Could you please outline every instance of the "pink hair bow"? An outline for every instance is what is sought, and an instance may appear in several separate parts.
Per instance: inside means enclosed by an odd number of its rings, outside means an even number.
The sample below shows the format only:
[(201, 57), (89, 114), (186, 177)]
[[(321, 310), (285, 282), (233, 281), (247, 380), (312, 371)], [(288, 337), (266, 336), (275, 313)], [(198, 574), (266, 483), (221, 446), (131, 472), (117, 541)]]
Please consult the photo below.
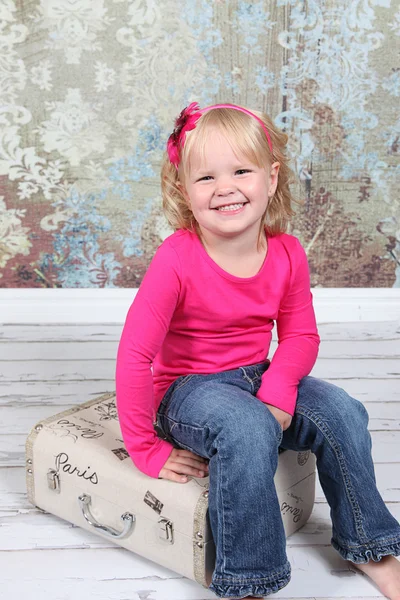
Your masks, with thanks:
[(195, 128), (197, 120), (200, 118), (201, 114), (199, 104), (194, 102), (182, 110), (175, 122), (175, 127), (171, 135), (169, 136), (167, 144), (167, 151), (171, 162), (178, 169), (180, 159), (179, 156), (179, 148), (184, 146), (186, 132)]

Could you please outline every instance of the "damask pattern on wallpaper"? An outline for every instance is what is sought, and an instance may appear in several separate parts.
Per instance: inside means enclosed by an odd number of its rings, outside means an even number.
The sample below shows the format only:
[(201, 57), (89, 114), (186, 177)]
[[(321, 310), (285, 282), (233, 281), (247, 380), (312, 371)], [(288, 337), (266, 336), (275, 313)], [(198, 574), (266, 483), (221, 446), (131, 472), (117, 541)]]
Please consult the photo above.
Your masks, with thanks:
[(298, 180), (292, 191), (304, 201), (288, 232), (298, 236), (308, 252), (313, 287), (400, 287), (399, 141), (400, 137), (400, 5), (390, 0), (277, 0), (273, 1), (203, 0), (73, 0), (2, 0), (0, 4), (0, 287), (116, 287), (138, 287), (158, 245), (172, 233), (162, 213), (159, 180), (161, 157), (175, 117), (189, 102), (198, 101), (200, 106), (225, 101), (265, 111), (289, 134), (292, 165)]

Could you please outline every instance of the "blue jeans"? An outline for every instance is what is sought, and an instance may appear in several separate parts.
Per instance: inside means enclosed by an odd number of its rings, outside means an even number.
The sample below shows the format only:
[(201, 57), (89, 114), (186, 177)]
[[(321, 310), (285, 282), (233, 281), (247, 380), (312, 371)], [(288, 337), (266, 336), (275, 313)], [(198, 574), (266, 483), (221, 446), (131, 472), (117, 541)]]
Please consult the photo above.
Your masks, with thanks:
[(209, 460), (209, 519), (216, 550), (215, 568), (209, 588), (219, 597), (265, 596), (286, 587), (291, 578), (291, 567), (286, 554), (286, 538), (274, 481), (280, 448), (298, 451), (311, 450), (316, 456), (318, 476), (331, 510), (332, 528), (331, 544), (343, 558), (356, 563), (365, 563), (372, 559), (377, 562), (385, 555), (400, 555), (400, 524), (388, 510), (377, 488), (371, 452), (371, 437), (367, 428), (369, 417), (364, 405), (337, 386), (311, 376), (304, 377), (299, 384), (296, 408), (290, 427), (283, 432), (281, 426), (265, 404), (255, 397), (261, 383), (261, 377), (268, 367), (267, 361), (214, 374), (195, 374), (179, 377), (168, 389), (158, 409), (157, 423), (167, 439), (176, 447), (186, 449)]

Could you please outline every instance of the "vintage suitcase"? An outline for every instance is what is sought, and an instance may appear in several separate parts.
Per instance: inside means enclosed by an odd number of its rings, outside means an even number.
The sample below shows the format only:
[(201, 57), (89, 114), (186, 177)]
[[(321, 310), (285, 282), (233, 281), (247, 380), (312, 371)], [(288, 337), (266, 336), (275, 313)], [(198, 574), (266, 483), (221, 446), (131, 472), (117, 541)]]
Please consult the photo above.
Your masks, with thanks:
[[(149, 477), (137, 469), (126, 451), (122, 438), (116, 409), (115, 392), (105, 394), (40, 422), (33, 427), (26, 441), (27, 492), (30, 503), (41, 509), (109, 539), (121, 546), (191, 579), (208, 588), (215, 565), (215, 550), (208, 514), (208, 490), (209, 478), (193, 478), (185, 484)], [(315, 497), (315, 456), (309, 452), (297, 452), (281, 449), (275, 480), (286, 536), (290, 535), (306, 523), (311, 513)], [(158, 435), (163, 436), (155, 424)]]

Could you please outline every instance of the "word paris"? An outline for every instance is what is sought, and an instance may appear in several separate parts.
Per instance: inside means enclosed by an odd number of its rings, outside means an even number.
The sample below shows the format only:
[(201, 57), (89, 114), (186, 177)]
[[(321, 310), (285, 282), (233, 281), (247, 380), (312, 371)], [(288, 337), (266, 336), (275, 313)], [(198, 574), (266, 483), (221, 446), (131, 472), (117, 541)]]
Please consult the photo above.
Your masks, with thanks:
[(293, 522), (296, 523), (302, 518), (303, 513), (303, 509), (298, 509), (300, 508), (290, 506), (287, 502), (283, 502), (281, 506), (281, 513), (285, 514), (289, 512), (290, 513), (292, 514)]
[[(77, 476), (89, 481), (94, 484), (98, 484), (98, 478), (96, 472), (94, 472), (90, 475), (88, 474), (86, 469), (82, 472), (75, 466), (73, 466), (68, 462), (69, 458), (67, 454), (62, 452), (57, 455), (55, 461), (57, 473), (62, 465), (63, 472), (70, 474), (74, 474)], [(90, 470), (90, 465), (86, 468)]]

